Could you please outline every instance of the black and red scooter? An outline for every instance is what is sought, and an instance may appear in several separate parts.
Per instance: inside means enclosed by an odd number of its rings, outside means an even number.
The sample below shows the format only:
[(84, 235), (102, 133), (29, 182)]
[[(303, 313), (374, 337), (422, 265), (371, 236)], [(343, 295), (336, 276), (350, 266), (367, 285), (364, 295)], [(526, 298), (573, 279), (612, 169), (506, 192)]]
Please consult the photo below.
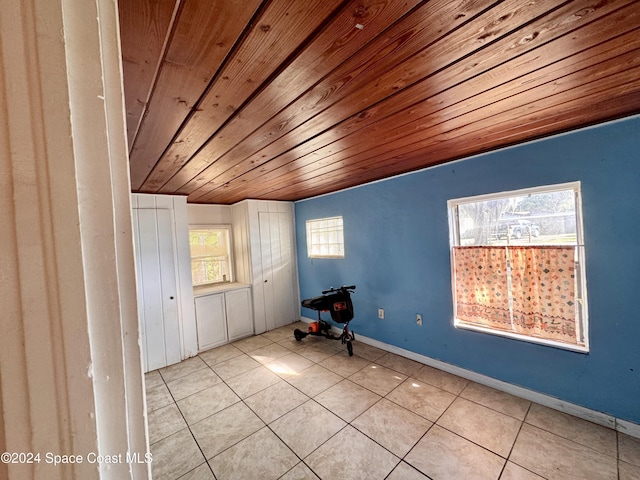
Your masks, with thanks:
[[(300, 341), (308, 335), (321, 336), (335, 340), (341, 340), (343, 344), (346, 344), (349, 356), (353, 356), (353, 350), (352, 341), (356, 339), (353, 332), (349, 331), (348, 326), (354, 315), (353, 305), (350, 296), (356, 288), (353, 284), (352, 286), (344, 286), (323, 291), (321, 296), (306, 299), (301, 302), (303, 307), (318, 311), (318, 321), (309, 324), (307, 333), (297, 329), (294, 332), (295, 340)], [(331, 324), (321, 318), (321, 312), (330, 311), (331, 318), (335, 323), (344, 324), (341, 335), (336, 336), (331, 333)]]

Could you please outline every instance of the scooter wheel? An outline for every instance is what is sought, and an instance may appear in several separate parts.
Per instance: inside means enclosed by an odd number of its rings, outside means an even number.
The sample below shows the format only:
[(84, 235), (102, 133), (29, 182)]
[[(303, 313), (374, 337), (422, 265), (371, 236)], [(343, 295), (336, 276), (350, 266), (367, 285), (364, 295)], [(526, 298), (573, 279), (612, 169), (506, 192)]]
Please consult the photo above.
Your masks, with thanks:
[(297, 341), (301, 341), (304, 337), (303, 332), (298, 329), (295, 329), (294, 332), (294, 336), (296, 340)]
[(346, 344), (347, 344), (347, 348), (349, 356), (353, 356), (353, 348), (352, 343), (351, 341), (347, 341)]

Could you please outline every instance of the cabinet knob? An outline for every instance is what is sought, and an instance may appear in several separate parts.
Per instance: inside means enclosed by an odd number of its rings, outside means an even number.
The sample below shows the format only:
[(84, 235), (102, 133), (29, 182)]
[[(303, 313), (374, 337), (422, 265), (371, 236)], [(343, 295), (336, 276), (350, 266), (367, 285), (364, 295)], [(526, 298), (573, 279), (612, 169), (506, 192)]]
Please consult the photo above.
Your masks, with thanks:
[(173, 300), (174, 298), (174, 296), (170, 296), (170, 300)]
[(264, 280), (264, 283), (267, 283), (268, 281), (269, 280)]

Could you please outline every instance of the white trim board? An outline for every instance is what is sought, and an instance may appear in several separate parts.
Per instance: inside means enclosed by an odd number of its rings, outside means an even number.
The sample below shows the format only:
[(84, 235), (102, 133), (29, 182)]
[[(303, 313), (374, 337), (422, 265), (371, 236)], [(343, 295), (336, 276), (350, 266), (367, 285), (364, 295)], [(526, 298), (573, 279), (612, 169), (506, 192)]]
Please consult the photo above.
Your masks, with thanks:
[[(621, 432), (640, 439), (640, 425), (626, 420), (619, 419), (607, 414), (586, 408), (560, 399), (502, 381), (447, 363), (363, 336), (355, 333), (356, 341), (364, 343), (438, 369), (504, 392), (571, 415)], [(308, 323), (318, 321), (307, 317), (301, 317), (301, 321)], [(338, 334), (342, 333), (337, 327), (331, 327)]]

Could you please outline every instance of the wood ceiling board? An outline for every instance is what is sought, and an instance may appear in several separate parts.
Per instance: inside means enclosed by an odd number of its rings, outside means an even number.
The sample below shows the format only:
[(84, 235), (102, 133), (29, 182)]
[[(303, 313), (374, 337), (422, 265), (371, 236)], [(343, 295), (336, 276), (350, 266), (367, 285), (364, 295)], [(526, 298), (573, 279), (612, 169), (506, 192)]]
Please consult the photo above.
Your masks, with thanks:
[(170, 43), (165, 57), (161, 65), (155, 88), (148, 105), (147, 113), (142, 122), (130, 152), (131, 187), (136, 191), (140, 188), (180, 126), (197, 104), (218, 69), (231, 50), (259, 5), (259, 0), (210, 0), (206, 1), (184, 1), (174, 23)]
[[(437, 80), (429, 83), (423, 81), (413, 85), (419, 88), (409, 88), (392, 97), (387, 97), (384, 102), (384, 107), (377, 105), (373, 107), (387, 112), (399, 111), (430, 96), (433, 92), (437, 92), (443, 87), (448, 87), (479, 73), (477, 70), (472, 73), (470, 66), (476, 66), (481, 64), (485, 67), (492, 67), (491, 62), (483, 59), (490, 54), (484, 51), (470, 58), (475, 60), (463, 63), (454, 70), (444, 70), (446, 76), (441, 76), (442, 71), (435, 73), (439, 76)], [(528, 31), (512, 35), (513, 43), (504, 42), (504, 50), (514, 50), (513, 54), (520, 53), (518, 49), (522, 34)], [(269, 159), (282, 152), (266, 149), (257, 153), (266, 154)], [(312, 133), (304, 130), (292, 132), (300, 138), (308, 138)], [(551, 22), (561, 19), (565, 21), (565, 17), (560, 13), (549, 21)], [(504, 55), (502, 50), (497, 49), (501, 55), (496, 55), (496, 60), (503, 61)], [(561, 32), (554, 31), (551, 26), (541, 25), (545, 30), (552, 31), (556, 34)], [(307, 129), (314, 122), (309, 122), (303, 126)], [(368, 116), (373, 120), (379, 114)], [(352, 97), (345, 100), (355, 102)], [(393, 97), (393, 101), (385, 101)], [(534, 47), (529, 42), (525, 44)]]
[[(616, 80), (611, 77), (597, 81), (589, 88), (582, 86), (575, 94), (576, 98), (561, 105), (544, 106), (524, 105), (509, 112), (501, 112), (483, 121), (468, 125), (464, 128), (445, 132), (440, 135), (441, 139), (433, 138), (434, 145), (417, 147), (420, 142), (403, 146), (391, 154), (385, 154), (362, 160), (349, 169), (341, 170), (330, 177), (326, 176), (287, 187), (271, 194), (289, 197), (295, 193), (297, 199), (322, 194), (329, 184), (334, 188), (345, 188), (354, 185), (352, 176), (357, 175), (360, 184), (389, 176), (423, 168), (426, 164), (438, 164), (453, 158), (462, 158), (473, 153), (485, 152), (531, 139), (545, 136), (551, 131), (562, 131), (575, 123), (576, 113), (584, 113), (584, 101), (588, 102), (591, 107), (591, 118), (583, 117), (585, 126), (605, 120), (621, 117), (631, 113), (629, 105), (635, 105), (640, 98), (633, 76), (640, 74), (640, 70), (629, 71), (630, 82), (619, 86)], [(486, 135), (489, 129), (502, 133), (501, 141), (497, 142), (494, 135)], [(516, 125), (512, 124), (514, 115), (519, 115), (522, 121)], [(617, 85), (613, 88), (606, 88), (611, 83)], [(626, 101), (620, 101), (619, 97), (624, 97)]]
[(344, 0), (310, 0), (306, 2), (292, 2), (288, 0), (272, 0), (255, 20), (252, 27), (221, 70), (199, 105), (198, 110), (191, 115), (142, 186), (145, 191), (158, 191), (218, 129), (235, 114), (235, 113), (288, 58), (304, 43), (306, 38), (322, 25), (328, 17)]
[(146, 104), (152, 89), (157, 70), (164, 53), (167, 33), (170, 29), (179, 0), (139, 0), (123, 2), (119, 8), (119, 16), (121, 36), (121, 47), (123, 54), (123, 76), (125, 80), (125, 103), (128, 143), (131, 145), (143, 116)]
[[(545, 99), (530, 103), (525, 95), (520, 97), (518, 106), (514, 97), (457, 118), (455, 122), (444, 122), (430, 129), (407, 136), (403, 142), (396, 143), (396, 148), (391, 144), (349, 157), (346, 161), (350, 165), (341, 169), (339, 174), (349, 176), (362, 167), (368, 170), (385, 167), (385, 159), (417, 150), (428, 152), (430, 157), (436, 153), (444, 137), (448, 146), (457, 143), (477, 147), (485, 144), (492, 148), (498, 145), (513, 143), (511, 137), (524, 138), (532, 134), (530, 126), (525, 122), (538, 112), (544, 112), (544, 116), (554, 116), (554, 109), (562, 111), (567, 108), (566, 104), (584, 101), (600, 101), (600, 97), (604, 98), (617, 91), (611, 87), (616, 86), (614, 59), (608, 62), (611, 69), (608, 76), (586, 84), (578, 81), (574, 86), (568, 79), (565, 85), (547, 85), (550, 95)], [(630, 52), (629, 57), (636, 56), (635, 62), (639, 67), (625, 71), (631, 83), (640, 70), (640, 61), (638, 52)], [(582, 124), (590, 124), (598, 113), (594, 112), (591, 116), (582, 120)], [(482, 132), (482, 142), (475, 138), (466, 138), (475, 132)], [(558, 95), (567, 100), (558, 106), (554, 97)], [(516, 112), (521, 120), (509, 123), (503, 119), (513, 119)], [(452, 129), (445, 132), (438, 131), (444, 126)], [(579, 75), (572, 75), (574, 82)]]
[[(429, 139), (415, 141), (411, 144), (411, 138), (406, 138), (406, 144), (391, 152), (387, 151), (378, 152), (374, 149), (359, 157), (351, 157), (343, 162), (349, 166), (339, 169), (329, 169), (325, 175), (318, 175), (314, 181), (311, 177), (304, 184), (313, 185), (316, 180), (322, 183), (329, 177), (334, 181), (341, 177), (353, 180), (353, 176), (365, 172), (381, 172), (384, 177), (389, 173), (381, 170), (388, 166), (389, 160), (416, 151), (426, 151), (431, 159), (439, 145), (470, 145), (474, 148), (485, 143), (495, 148), (494, 136), (501, 135), (499, 142), (513, 143), (508, 136), (525, 137), (532, 134), (530, 123), (526, 125), (526, 120), (536, 116), (535, 112), (545, 112), (539, 115), (543, 125), (545, 118), (554, 116), (554, 108), (559, 109), (566, 118), (567, 105), (581, 101), (593, 102), (608, 98), (613, 94), (626, 93), (622, 90), (617, 91), (611, 87), (616, 81), (614, 74), (614, 58), (607, 62), (612, 70), (607, 71), (608, 76), (571, 90), (571, 94), (575, 99), (567, 101), (558, 108), (552, 97), (562, 93), (556, 91), (544, 101), (539, 101), (534, 105), (523, 102), (519, 107), (513, 108), (525, 123), (515, 122), (515, 128), (506, 122), (500, 122), (504, 118), (514, 118), (514, 112), (508, 112), (507, 107), (495, 106), (488, 106), (489, 113), (481, 116), (479, 120), (468, 119), (464, 126), (432, 137), (431, 144)], [(640, 52), (628, 52), (627, 58), (620, 58), (621, 63), (632, 65), (640, 65)], [(633, 86), (633, 80), (639, 73), (638, 66), (630, 70), (624, 66), (625, 74), (630, 80), (627, 85)], [(468, 135), (481, 131), (481, 138), (468, 139)], [(448, 136), (446, 144), (438, 141), (443, 134)], [(605, 75), (605, 68), (600, 68), (596, 76)], [(593, 116), (584, 120), (584, 124), (593, 123)], [(506, 135), (510, 128), (516, 132)], [(572, 98), (563, 93), (562, 98)], [(496, 132), (491, 136), (491, 128)], [(536, 126), (536, 132), (541, 127)], [(334, 175), (334, 170), (340, 173)], [(442, 124), (449, 126), (449, 122)], [(570, 115), (575, 115), (573, 110)]]
[[(471, 10), (467, 2), (452, 2), (444, 0), (430, 2), (413, 11), (374, 40), (355, 56), (351, 58), (310, 90), (299, 97), (295, 102), (279, 113), (233, 148), (215, 160), (215, 164), (202, 172), (177, 192), (181, 193), (192, 192), (236, 164), (238, 159), (245, 159), (302, 124), (311, 120), (312, 125), (309, 129), (317, 133), (349, 116), (357, 108), (341, 100), (357, 92), (374, 103), (388, 94), (381, 91), (378, 78), (386, 72), (391, 71), (403, 62), (409, 62), (420, 71), (433, 69), (433, 62), (413, 61), (419, 55), (425, 55), (425, 45), (440, 45), (440, 51), (429, 50), (430, 54), (442, 61), (439, 57), (447, 47), (442, 47), (451, 41), (437, 42), (449, 32), (442, 32), (443, 25), (433, 19), (451, 18), (451, 29), (470, 22), (493, 3), (489, 1), (475, 1)], [(270, 159), (272, 155), (265, 153), (256, 158)], [(213, 153), (206, 148), (201, 154), (208, 157)], [(466, 15), (458, 16), (463, 6)], [(389, 85), (389, 92), (395, 92), (393, 85)], [(249, 163), (258, 163), (255, 157)], [(294, 145), (285, 139), (284, 144)], [(197, 192), (191, 198), (197, 200)], [(371, 85), (376, 92), (370, 92)]]
[[(602, 44), (576, 55), (557, 61), (556, 57), (561, 55), (558, 51), (554, 56), (555, 44), (549, 44), (549, 48), (532, 52), (517, 59), (522, 64), (529, 64), (535, 70), (528, 75), (517, 77), (519, 81), (510, 83), (501, 90), (506, 95), (513, 95), (523, 90), (561, 78), (572, 71), (581, 70), (590, 65), (596, 65), (607, 58), (622, 55), (631, 48), (640, 48), (640, 32), (636, 29), (610, 42)], [(322, 168), (339, 170), (344, 162), (339, 161), (341, 157), (330, 150), (322, 149), (298, 158), (290, 151), (278, 158), (279, 162), (290, 155), (294, 155), (279, 168), (270, 171), (266, 170), (275, 160), (261, 168), (253, 170), (235, 179), (218, 195), (243, 197), (250, 188), (254, 195), (261, 195), (270, 190), (281, 188), (281, 184), (308, 178), (311, 173)], [(478, 76), (466, 83), (458, 86), (461, 92), (457, 92), (456, 88), (446, 93), (462, 102), (468, 102), (469, 96), (464, 97), (464, 90), (479, 91), (484, 87), (486, 91), (499, 85), (499, 78), (503, 81), (509, 79), (508, 75), (520, 70), (511, 67), (510, 63), (499, 66), (492, 74), (489, 81), (482, 76)], [(413, 114), (418, 110), (414, 108), (406, 112), (401, 112), (402, 118), (398, 119), (392, 118), (390, 125), (383, 125), (382, 129), (392, 128), (395, 123), (399, 128), (404, 123), (415, 123), (418, 127), (421, 119)], [(457, 108), (470, 109), (495, 101), (498, 94), (494, 93), (495, 99), (482, 99), (480, 103), (464, 103), (464, 108), (457, 104)], [(528, 55), (544, 59), (550, 65), (543, 69), (529, 60)], [(204, 197), (204, 201), (216, 201), (216, 195), (214, 190), (209, 196)], [(432, 111), (423, 112), (422, 118), (437, 113), (437, 107)], [(429, 103), (444, 103), (435, 96), (430, 99)], [(251, 182), (259, 180), (259, 188)], [(331, 163), (333, 157), (339, 159), (335, 163)], [(345, 150), (343, 155), (349, 157), (349, 153)], [(365, 145), (363, 150), (367, 152), (369, 147)], [(367, 138), (366, 134), (362, 131), (362, 137)], [(478, 83), (477, 87), (471, 83)], [(631, 57), (638, 54), (634, 52)]]
[[(613, 43), (603, 44), (584, 53), (583, 57), (571, 56), (561, 62), (554, 63), (545, 69), (538, 70), (507, 85), (492, 97), (486, 94), (479, 94), (451, 106), (439, 112), (428, 112), (425, 116), (412, 118), (408, 112), (406, 131), (401, 124), (393, 130), (393, 122), (389, 125), (383, 122), (358, 138), (381, 138), (381, 153), (394, 149), (396, 143), (404, 144), (417, 137), (425, 141), (430, 127), (438, 128), (442, 124), (456, 128), (458, 119), (467, 111), (477, 111), (484, 115), (483, 107), (494, 104), (501, 110), (503, 103), (510, 103), (510, 97), (523, 96), (520, 102), (524, 104), (531, 103), (530, 98), (541, 99), (545, 94), (535, 91), (539, 89), (550, 90), (554, 95), (606, 76), (617, 75), (625, 70), (640, 66), (640, 38), (634, 30), (630, 35), (619, 37), (616, 49)], [(299, 181), (343, 168), (343, 163), (351, 163), (354, 156), (363, 153), (371, 156), (375, 151), (364, 141), (343, 149), (339, 153), (323, 157), (317, 151), (311, 160), (303, 163), (296, 169), (262, 175), (260, 179), (260, 187), (252, 189), (255, 194), (259, 195), (271, 188), (276, 189), (289, 182), (289, 178), (294, 178)], [(408, 135), (409, 129), (419, 131)]]
[[(420, 28), (407, 29), (408, 23), (419, 24), (418, 12), (446, 4), (433, 0), (404, 5), (401, 1), (366, 0), (388, 18), (375, 29), (363, 20), (364, 30), (355, 28), (354, 1), (345, 0), (344, 9), (310, 21), (322, 26), (295, 45), (275, 46), (273, 59), (255, 54), (262, 46), (249, 46), (248, 35), (268, 8), (281, 0), (264, 0), (236, 37), (234, 45), (207, 81), (200, 80), (199, 95), (191, 105), (178, 101), (165, 113), (170, 122), (183, 115), (174, 125), (153, 130), (167, 142), (150, 142), (163, 155), (146, 161), (148, 188), (155, 188), (181, 164), (170, 156), (170, 148), (189, 146), (184, 158), (190, 161), (163, 188), (173, 181), (181, 190), (179, 176), (192, 169), (187, 183), (206, 169), (214, 174), (187, 192), (201, 202), (232, 203), (243, 198), (298, 199), (365, 182), (599, 122), (640, 112), (640, 73), (634, 68), (640, 24), (640, 1), (532, 0), (530, 4), (498, 2), (476, 17), (461, 12), (456, 24), (435, 8), (429, 18), (440, 26), (432, 36), (421, 36)], [(127, 106), (137, 108), (138, 121), (144, 106), (138, 97), (152, 92), (139, 136), (155, 110), (152, 103), (162, 83), (173, 83), (161, 78), (162, 70), (183, 67), (162, 63), (157, 73), (150, 74), (147, 67), (170, 53), (179, 17), (173, 27), (167, 26), (167, 16), (149, 10), (122, 21), (122, 28), (133, 28), (128, 37), (123, 33), (123, 56), (128, 59), (151, 56), (138, 65), (126, 60), (125, 75), (137, 84), (125, 83)], [(204, 114), (206, 94), (221, 84), (222, 67), (231, 73), (228, 84), (240, 85), (253, 76), (243, 68), (229, 69), (234, 55), (252, 70), (261, 60), (270, 64), (253, 89), (224, 88), (236, 110), (220, 118), (216, 127), (197, 122)], [(383, 50), (381, 40), (399, 32), (403, 27), (407, 36), (395, 38), (404, 47), (414, 41), (416, 48)], [(510, 22), (514, 9), (506, 5), (550, 13), (526, 15), (501, 31), (499, 26)], [(131, 39), (154, 27), (154, 35), (132, 52)], [(232, 0), (217, 0), (225, 9), (241, 11), (243, 3)], [(324, 91), (313, 87), (339, 71), (347, 76), (335, 76), (336, 83), (323, 83)], [(150, 9), (150, 0), (129, 0), (123, 10), (136, 2)], [(623, 30), (639, 29), (627, 35), (627, 46), (617, 26), (624, 24)], [(465, 50), (464, 34), (480, 48)], [(470, 0), (460, 8), (476, 7), (487, 0)], [(243, 39), (253, 56), (239, 54)], [(193, 30), (194, 41), (212, 33)], [(278, 55), (285, 49), (295, 52), (280, 62)], [(368, 64), (374, 44), (380, 57)], [(136, 121), (128, 120), (129, 133), (137, 131)], [(211, 28), (210, 22), (202, 21), (193, 28)], [(479, 20), (491, 17), (499, 22), (480, 24)], [(208, 148), (214, 148), (212, 156), (200, 155)], [(450, 39), (461, 40), (448, 51)], [(159, 38), (168, 38), (165, 52)], [(177, 0), (183, 4), (206, 0)], [(191, 146), (183, 141), (198, 136)], [(395, 8), (403, 12), (394, 16), (389, 13)], [(138, 138), (134, 147), (144, 147)], [(131, 92), (145, 92), (134, 97)]]
[[(351, 177), (339, 182), (333, 181), (325, 182), (313, 189), (306, 183), (296, 184), (288, 188), (255, 197), (256, 199), (271, 200), (281, 200), (294, 201), (317, 196), (391, 177), (399, 174), (411, 172), (432, 166), (440, 165), (479, 154), (486, 153), (505, 146), (505, 144), (497, 147), (491, 147), (481, 150), (473, 146), (467, 146), (466, 151), (455, 157), (452, 151), (438, 152), (440, 159), (436, 160), (431, 153), (420, 152), (416, 158), (407, 157), (402, 159), (402, 168), (398, 168), (385, 174), (378, 170), (369, 170), (375, 174), (359, 177), (360, 181), (356, 183)], [(593, 104), (593, 107), (605, 113), (611, 112), (611, 115), (604, 115), (590, 123), (580, 127), (585, 127), (606, 121), (622, 118), (628, 115), (618, 115), (622, 104), (630, 105), (637, 104), (640, 100), (640, 94), (633, 92), (613, 99), (607, 98), (601, 103)], [(561, 122), (556, 122), (552, 119), (546, 118), (543, 123), (552, 121), (552, 132), (556, 134), (574, 130), (575, 126), (572, 117)], [(506, 147), (549, 135), (543, 132), (537, 137), (528, 137), (506, 145)], [(385, 164), (392, 165), (397, 160), (393, 158), (385, 158)], [(638, 112), (631, 106), (628, 116)], [(549, 130), (546, 126), (543, 130)], [(445, 149), (450, 148), (444, 145)], [(409, 168), (409, 164), (414, 166)]]
[[(302, 93), (356, 52), (419, 2), (415, 0), (403, 3), (391, 0), (362, 0), (348, 4), (335, 18), (299, 56), (268, 85), (236, 116), (193, 158), (166, 184), (158, 191), (162, 193), (180, 193), (182, 187), (234, 146), (245, 136), (293, 101)], [(354, 26), (358, 23), (365, 26), (362, 30)]]
[[(561, 32), (551, 27), (555, 25), (569, 25), (578, 26), (566, 20), (573, 17), (575, 10), (557, 11), (543, 24), (538, 26), (549, 32), (554, 32), (553, 36), (563, 33), (565, 37), (565, 42), (543, 43), (541, 47), (521, 55), (507, 64), (503, 64), (496, 67), (494, 72), (484, 72), (483, 76), (472, 77), (467, 64), (476, 62), (475, 57), (470, 57), (456, 66), (454, 73), (448, 70), (440, 71), (430, 80), (434, 80), (434, 86), (423, 86), (428, 82), (423, 82), (405, 91), (418, 90), (417, 94), (410, 96), (401, 91), (395, 98), (407, 98), (404, 102), (400, 101), (400, 108), (413, 103), (418, 99), (428, 95), (428, 91), (437, 91), (436, 84), (447, 85), (452, 84), (454, 79), (465, 80), (465, 71), (472, 78), (465, 83), (459, 82), (456, 87), (446, 92), (443, 96), (455, 99), (463, 100), (477, 94), (482, 88), (489, 89), (500, 83), (505, 83), (511, 76), (516, 78), (529, 70), (542, 68), (546, 64), (567, 55), (571, 50), (566, 48), (566, 42), (578, 43), (584, 48), (598, 41), (594, 38), (594, 31), (610, 27), (610, 23), (604, 18), (600, 18), (601, 26), (595, 25), (589, 29), (583, 28), (571, 31), (571, 37), (567, 36), (566, 28)], [(415, 106), (409, 110), (402, 111), (378, 128), (383, 132), (396, 126), (404, 128), (404, 124), (413, 122), (425, 115), (430, 115), (441, 109), (440, 104), (446, 105), (443, 99), (433, 96), (427, 102), (431, 108), (420, 115), (420, 111), (425, 107)], [(516, 32), (501, 43), (495, 43), (495, 50), (513, 49), (519, 45), (518, 40), (527, 32)], [(379, 138), (377, 132), (370, 129), (364, 129), (354, 134), (360, 143), (365, 142), (371, 145), (371, 138), (376, 138), (378, 142), (384, 142), (388, 139)], [(306, 144), (302, 147), (293, 149), (267, 164), (266, 169), (270, 164), (291, 161), (292, 156), (297, 152), (301, 152), (301, 156), (307, 153)], [(619, 20), (626, 20), (626, 24), (619, 24), (620, 29), (627, 25), (631, 27), (638, 24), (627, 12), (623, 11), (612, 19)], [(384, 105), (382, 110), (390, 112), (397, 110), (396, 105), (387, 100), (374, 108)], [(312, 144), (311, 148), (315, 149), (316, 154), (321, 151), (316, 149), (317, 138), (331, 136), (332, 130), (307, 143)], [(261, 167), (251, 170), (252, 178), (266, 171)], [(336, 149), (336, 143), (342, 145), (341, 141), (325, 147), (325, 151), (330, 155), (332, 149)], [(354, 116), (346, 123), (364, 123), (359, 116)], [(484, 53), (496, 59), (495, 64), (502, 57), (493, 54), (491, 49)], [(307, 162), (317, 162), (318, 155), (304, 157)], [(212, 191), (212, 195), (203, 197), (197, 201), (213, 200), (216, 196)], [(533, 48), (532, 42), (528, 42), (524, 45), (520, 45), (522, 50)], [(378, 116), (371, 114), (368, 118), (371, 124)], [(260, 185), (268, 184), (268, 178), (261, 178)], [(228, 195), (233, 189), (226, 189), (221, 195)], [(438, 76), (445, 77), (445, 80), (437, 80)], [(489, 62), (484, 62), (486, 66), (492, 67)], [(597, 37), (601, 38), (601, 34), (597, 33)], [(244, 182), (245, 187), (250, 182)], [(478, 108), (477, 104), (472, 108)]]
[[(588, 2), (577, 6), (573, 3), (567, 11), (560, 9), (559, 13), (545, 16), (541, 24), (531, 23), (531, 19), (541, 17), (549, 7), (536, 4), (514, 1), (502, 4), (466, 23), (440, 42), (433, 43), (419, 52), (412, 52), (408, 59), (396, 67), (392, 59), (377, 71), (370, 67), (365, 70), (370, 77), (365, 76), (360, 83), (354, 82), (338, 90), (344, 97), (336, 99), (336, 103), (305, 123), (302, 131), (295, 130), (292, 135), (299, 138), (307, 138), (328, 128), (337, 121), (344, 120), (338, 115), (346, 117), (357, 114), (361, 110), (395, 92), (400, 85), (410, 85), (434, 72), (453, 64), (460, 58), (475, 52), (479, 55), (484, 55), (483, 50), (490, 44), (498, 40), (502, 32), (515, 32), (513, 43), (505, 49), (524, 44), (525, 48), (534, 41), (522, 42), (522, 38), (531, 38), (540, 42), (546, 41), (537, 32), (543, 30), (550, 36), (558, 35), (553, 28), (560, 24), (574, 24), (567, 19), (574, 16), (576, 9), (582, 9)], [(192, 190), (199, 184), (214, 180), (219, 184), (225, 184), (248, 168), (239, 165), (224, 172), (223, 176), (213, 177), (206, 171), (184, 187), (192, 192), (189, 197), (189, 201), (199, 201), (200, 195), (208, 187)], [(325, 108), (315, 98), (307, 99), (303, 97), (299, 103), (298, 110), (305, 116), (296, 123), (301, 124), (318, 109), (309, 108), (308, 104)], [(227, 155), (230, 162), (243, 157), (253, 146), (246, 141)], [(260, 158), (270, 159), (282, 152), (268, 150), (249, 158), (250, 167), (261, 163)], [(271, 141), (277, 134), (275, 129), (265, 131), (263, 126), (255, 135), (260, 140)], [(271, 121), (279, 125), (293, 123), (290, 116), (284, 119), (279, 115)], [(217, 172), (228, 166), (217, 162), (210, 170)], [(362, 87), (375, 82), (375, 91)], [(350, 72), (346, 78), (358, 78), (357, 73)], [(607, 13), (607, 7), (596, 10), (599, 14)], [(482, 56), (474, 65), (483, 64)], [(398, 71), (404, 78), (398, 80)], [(519, 29), (522, 24), (528, 25)], [(289, 142), (284, 145), (290, 148)], [(579, 17), (585, 19), (585, 14)]]

